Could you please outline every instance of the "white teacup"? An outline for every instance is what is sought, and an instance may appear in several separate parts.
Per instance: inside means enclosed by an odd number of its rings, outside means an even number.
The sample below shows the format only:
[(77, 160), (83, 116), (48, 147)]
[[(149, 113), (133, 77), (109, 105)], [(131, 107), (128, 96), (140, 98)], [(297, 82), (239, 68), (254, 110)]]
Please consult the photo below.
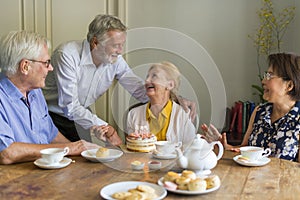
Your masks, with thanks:
[(245, 147), (240, 147), (241, 154), (242, 156), (247, 158), (251, 161), (256, 161), (268, 156), (271, 154), (271, 149), (269, 148), (264, 149), (260, 147), (252, 146), (243, 146)]
[(176, 148), (180, 148), (182, 146), (182, 142), (174, 143), (173, 143), (169, 141), (157, 141), (155, 144), (157, 153), (162, 154), (170, 154), (174, 153)]
[(66, 148), (51, 148), (43, 149), (40, 151), (42, 158), (43, 162), (50, 164), (56, 164), (63, 160), (64, 156), (68, 154), (69, 152), (69, 147), (64, 147)]

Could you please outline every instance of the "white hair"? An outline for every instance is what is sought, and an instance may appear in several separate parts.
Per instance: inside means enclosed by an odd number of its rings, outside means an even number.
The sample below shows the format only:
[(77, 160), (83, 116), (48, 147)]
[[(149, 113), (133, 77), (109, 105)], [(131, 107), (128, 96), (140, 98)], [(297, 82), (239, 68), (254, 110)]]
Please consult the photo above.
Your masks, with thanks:
[(39, 56), (42, 49), (46, 44), (49, 49), (50, 47), (50, 43), (46, 37), (42, 36), (38, 33), (28, 32), (24, 30), (19, 31), (13, 31), (2, 37), (0, 43), (0, 63), (1, 71), (8, 76), (14, 75), (18, 71), (19, 63), (24, 59), (37, 59)]

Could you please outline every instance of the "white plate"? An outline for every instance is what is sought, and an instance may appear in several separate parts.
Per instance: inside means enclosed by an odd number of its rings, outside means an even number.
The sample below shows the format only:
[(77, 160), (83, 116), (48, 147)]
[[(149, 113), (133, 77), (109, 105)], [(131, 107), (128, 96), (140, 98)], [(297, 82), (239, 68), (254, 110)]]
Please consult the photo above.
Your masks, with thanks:
[[(166, 189), (171, 192), (174, 193), (188, 195), (196, 195), (209, 193), (217, 190), (220, 188), (220, 184), (219, 186), (205, 190), (206, 191), (196, 191), (180, 190), (171, 190), (167, 188)], [(164, 188), (163, 180), (164, 178), (163, 177), (158, 180), (158, 185), (163, 186)]]
[(177, 155), (175, 154), (158, 154), (153, 152), (152, 154), (153, 158), (162, 159), (173, 159), (177, 157)]
[(268, 164), (271, 160), (270, 158), (266, 157), (263, 158), (257, 161), (253, 162), (241, 160), (238, 158), (242, 156), (240, 155), (238, 155), (234, 157), (233, 160), (237, 163), (241, 165), (248, 166), (262, 166)]
[(69, 165), (72, 161), (72, 159), (65, 157), (64, 156), (63, 160), (58, 163), (54, 164), (49, 164), (44, 162), (41, 158), (36, 160), (35, 162), (34, 160), (34, 164), (39, 167), (45, 169), (56, 169), (63, 168)]
[(151, 187), (156, 191), (156, 195), (159, 197), (156, 199), (162, 199), (166, 197), (167, 193), (166, 189), (158, 185), (151, 183), (146, 182), (130, 181), (126, 181), (124, 182), (120, 182), (114, 183), (107, 185), (100, 190), (100, 195), (105, 199), (112, 200), (113, 198), (111, 197), (114, 193), (119, 192), (124, 192), (130, 190), (128, 189), (132, 189), (136, 188), (139, 185), (146, 185)]
[(121, 157), (123, 154), (123, 152), (119, 150), (113, 149), (109, 149), (109, 155), (106, 157), (96, 157), (96, 153), (98, 149), (89, 149), (91, 150), (86, 150), (81, 153), (82, 156), (87, 159), (93, 162), (107, 162), (115, 160), (117, 158)]

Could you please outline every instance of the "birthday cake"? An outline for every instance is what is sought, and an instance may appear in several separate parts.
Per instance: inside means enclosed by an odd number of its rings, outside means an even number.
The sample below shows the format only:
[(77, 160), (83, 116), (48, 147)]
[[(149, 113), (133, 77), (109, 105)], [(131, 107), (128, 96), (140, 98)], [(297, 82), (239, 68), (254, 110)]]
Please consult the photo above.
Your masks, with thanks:
[(128, 150), (138, 152), (150, 152), (154, 150), (155, 150), (155, 143), (157, 140), (156, 136), (150, 133), (130, 133), (126, 138), (126, 146)]

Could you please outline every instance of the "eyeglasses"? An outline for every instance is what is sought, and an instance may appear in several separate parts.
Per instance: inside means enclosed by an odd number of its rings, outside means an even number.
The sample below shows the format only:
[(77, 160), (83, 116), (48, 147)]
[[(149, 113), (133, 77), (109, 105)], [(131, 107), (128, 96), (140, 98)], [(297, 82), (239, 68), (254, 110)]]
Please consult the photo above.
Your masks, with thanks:
[(50, 59), (46, 61), (41, 61), (30, 59), (27, 60), (34, 62), (38, 62), (44, 64), (46, 67), (47, 69), (49, 67), (51, 60)]
[(268, 72), (264, 72), (263, 77), (263, 79), (266, 79), (268, 81), (273, 78), (279, 77), (278, 78), (280, 77), (278, 76), (277, 76), (272, 73)]

